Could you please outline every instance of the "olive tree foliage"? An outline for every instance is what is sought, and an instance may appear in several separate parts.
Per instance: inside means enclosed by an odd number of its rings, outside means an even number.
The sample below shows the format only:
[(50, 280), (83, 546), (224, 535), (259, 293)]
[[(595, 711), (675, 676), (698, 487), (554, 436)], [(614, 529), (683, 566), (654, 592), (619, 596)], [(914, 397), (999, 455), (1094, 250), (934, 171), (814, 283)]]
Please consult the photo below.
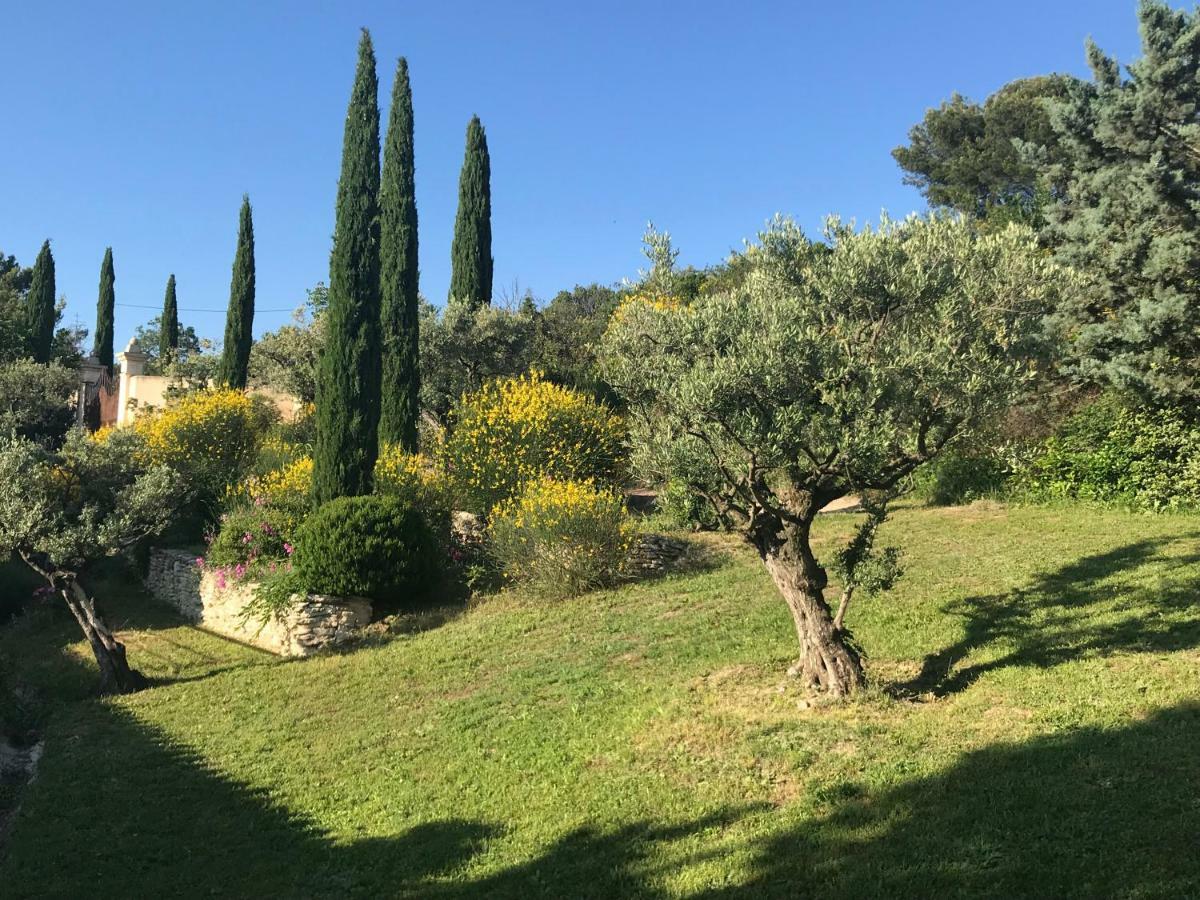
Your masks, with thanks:
[(292, 322), (264, 335), (254, 343), (250, 353), (249, 370), (250, 383), (254, 386), (270, 388), (294, 395), (306, 405), (316, 403), (317, 365), (325, 343), (324, 312), (328, 305), (328, 289), (324, 283), (319, 283), (307, 291), (308, 297), (305, 303), (292, 313)]
[(189, 495), (181, 475), (164, 466), (146, 467), (140, 437), (131, 429), (122, 429), (97, 442), (78, 430), (71, 432), (61, 450), (53, 453), (27, 439), (0, 435), (0, 482), (7, 488), (0, 493), (0, 553), (17, 555), (61, 596), (89, 642), (100, 668), (100, 693), (126, 693), (145, 687), (145, 679), (128, 665), (124, 646), (115, 638), (95, 602), (82, 584), (90, 566), (166, 529), (174, 512)]
[(528, 304), (511, 307), (489, 304), (449, 303), (441, 311), (422, 299), (419, 325), (421, 405), (424, 411), (441, 421), (463, 393), (478, 390), (483, 383), (497, 377), (518, 375), (527, 372), (534, 358), (537, 318), (536, 311)]
[[(802, 654), (796, 669), (810, 683), (840, 697), (864, 684), (860, 655), (850, 633), (825, 602), (827, 577), (810, 544), (810, 527), (819, 509), (846, 495), (866, 496), (876, 510), (901, 488), (910, 474), (1006, 403), (1034, 371), (1042, 313), (1048, 308), (1057, 278), (1028, 228), (1016, 225), (983, 236), (959, 218), (883, 220), (877, 229), (859, 231), (834, 219), (827, 224), (824, 242), (812, 242), (790, 221), (777, 219), (746, 252), (751, 265), (738, 290), (684, 301), (656, 293), (620, 308), (605, 337), (605, 373), (629, 405), (634, 467), (651, 483), (679, 480), (710, 504), (723, 526), (740, 530), (756, 548), (792, 613)], [(866, 552), (841, 559), (857, 568), (869, 553), (874, 531), (856, 539), (867, 543)], [(869, 577), (866, 564), (859, 581), (889, 581), (888, 571)]]
[(6, 364), (0, 364), (0, 436), (13, 435), (26, 438), (49, 448), (59, 447), (75, 420), (75, 397), (79, 381), (78, 373), (56, 361), (45, 364), (37, 363), (30, 359), (22, 359)]

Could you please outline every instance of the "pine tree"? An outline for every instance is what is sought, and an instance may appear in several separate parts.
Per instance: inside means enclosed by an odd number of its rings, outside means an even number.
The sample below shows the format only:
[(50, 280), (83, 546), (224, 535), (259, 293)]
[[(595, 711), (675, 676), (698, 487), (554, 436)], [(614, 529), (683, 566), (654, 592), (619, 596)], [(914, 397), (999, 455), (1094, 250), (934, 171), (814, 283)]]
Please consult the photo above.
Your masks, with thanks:
[(380, 273), (378, 202), (380, 184), (378, 86), (370, 34), (364, 29), (359, 48), (357, 69), (345, 124), (341, 173), (338, 184), (334, 240), (330, 263), (329, 301), (325, 316), (326, 345), (320, 358), (317, 379), (317, 433), (314, 451), (313, 496), (317, 504), (339, 497), (370, 493), (378, 446), (381, 370), (379, 301)]
[(162, 315), (160, 320), (159, 345), (159, 358), (165, 364), (174, 360), (178, 351), (179, 341), (179, 326), (176, 293), (176, 282), (174, 274), (171, 274), (167, 282)]
[(57, 318), (55, 304), (55, 265), (49, 241), (45, 240), (36, 259), (26, 302), (27, 325), (29, 337), (29, 350), (35, 362), (48, 363), (51, 357), (55, 323)]
[(379, 440), (398, 443), (409, 452), (417, 451), (417, 425), (419, 413), (418, 233), (416, 201), (412, 101), (407, 62), (403, 57), (398, 62), (384, 151), (380, 195), (381, 338), (383, 351)]
[(106, 249), (101, 268), (97, 308), (95, 340), (93, 354), (109, 374), (113, 373), (114, 355), (115, 273), (113, 264), (112, 247)]
[(485, 131), (477, 116), (473, 116), (467, 130), (465, 155), (460, 177), (459, 201), (452, 247), (452, 272), (449, 299), (477, 307), (491, 303), (493, 267), (491, 223), (490, 160)]
[(248, 196), (244, 195), (239, 218), (239, 234), (233, 269), (222, 356), (216, 375), (217, 384), (237, 389), (245, 389), (251, 347), (255, 294), (255, 268), (252, 211)]
[(1074, 375), (1133, 392), (1146, 402), (1195, 408), (1200, 395), (1200, 303), (1196, 295), (1196, 273), (1200, 271), (1200, 157), (1196, 150), (1196, 111), (1200, 106), (1200, 12), (1175, 11), (1163, 3), (1146, 1), (1139, 8), (1143, 55), (1123, 78), (1119, 64), (1090, 43), (1087, 52), (1095, 81), (1075, 84), (1067, 100), (1052, 106), (1051, 120), (1070, 159), (1056, 174), (1066, 182), (1065, 198), (1050, 210), (1049, 238), (1060, 260), (1091, 281), (1058, 314), (1069, 340)]

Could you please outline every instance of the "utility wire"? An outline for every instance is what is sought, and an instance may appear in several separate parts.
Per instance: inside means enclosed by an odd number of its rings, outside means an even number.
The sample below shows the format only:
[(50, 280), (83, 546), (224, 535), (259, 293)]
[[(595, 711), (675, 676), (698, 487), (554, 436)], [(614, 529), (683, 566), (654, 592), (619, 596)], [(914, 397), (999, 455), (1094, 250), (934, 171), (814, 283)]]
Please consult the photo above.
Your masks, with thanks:
[[(177, 307), (178, 311), (183, 312), (226, 312), (228, 308), (197, 308)], [(123, 303), (114, 303), (115, 306), (130, 308), (149, 309), (154, 309), (161, 310), (162, 305), (146, 305)], [(295, 307), (288, 307), (286, 308), (267, 308), (265, 309), (255, 308), (254, 313), (281, 312), (290, 312), (294, 311)]]

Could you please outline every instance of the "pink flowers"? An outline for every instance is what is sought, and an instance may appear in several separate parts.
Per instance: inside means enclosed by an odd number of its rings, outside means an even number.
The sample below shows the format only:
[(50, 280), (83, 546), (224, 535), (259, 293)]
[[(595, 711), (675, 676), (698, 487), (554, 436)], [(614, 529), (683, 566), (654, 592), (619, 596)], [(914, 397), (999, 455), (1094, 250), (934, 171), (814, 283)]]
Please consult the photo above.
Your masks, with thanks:
[(294, 547), (291, 543), (284, 541), (283, 546), (284, 552), (290, 557), (294, 551)]

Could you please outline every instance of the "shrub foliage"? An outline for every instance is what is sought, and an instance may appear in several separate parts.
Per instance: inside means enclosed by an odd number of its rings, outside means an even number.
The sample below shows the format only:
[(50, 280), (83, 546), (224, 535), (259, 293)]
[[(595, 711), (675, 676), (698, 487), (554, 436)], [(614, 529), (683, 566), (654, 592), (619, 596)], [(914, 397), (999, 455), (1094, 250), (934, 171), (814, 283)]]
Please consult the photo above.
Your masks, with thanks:
[(1081, 499), (1090, 501), (1127, 503), (1152, 510), (1200, 506), (1200, 425), (1189, 423), (1180, 412), (1170, 410), (1156, 411), (1129, 408), (1113, 397), (1106, 397), (1081, 409), (1066, 421), (1057, 434), (1044, 441), (1040, 451), (1021, 474), (1020, 483), (1036, 499)]
[(543, 478), (529, 483), (520, 495), (503, 502), (494, 509), (489, 524), (489, 549), (507, 580), (522, 583), (538, 594), (569, 597), (616, 581), (623, 573), (634, 537), (621, 495), (590, 483)]
[(190, 393), (165, 409), (151, 412), (138, 418), (134, 427), (145, 441), (151, 463), (164, 465), (183, 473), (203, 498), (212, 501), (220, 499), (230, 487), (243, 477), (255, 460), (261, 437), (275, 415), (273, 409), (236, 390), (223, 389)]
[(604, 485), (617, 482), (623, 467), (624, 423), (608, 407), (579, 392), (550, 383), (535, 371), (523, 376), (493, 381), (474, 394), (465, 396), (453, 412), (453, 428), (445, 444), (444, 457), (458, 502), (475, 513), (486, 513), (497, 504), (518, 494), (526, 484), (543, 477), (565, 480), (593, 480)]
[(319, 507), (298, 530), (294, 566), (298, 578), (307, 590), (318, 593), (384, 599), (404, 598), (423, 587), (435, 572), (436, 539), (424, 518), (414, 506), (398, 497), (368, 495), (335, 499)]

